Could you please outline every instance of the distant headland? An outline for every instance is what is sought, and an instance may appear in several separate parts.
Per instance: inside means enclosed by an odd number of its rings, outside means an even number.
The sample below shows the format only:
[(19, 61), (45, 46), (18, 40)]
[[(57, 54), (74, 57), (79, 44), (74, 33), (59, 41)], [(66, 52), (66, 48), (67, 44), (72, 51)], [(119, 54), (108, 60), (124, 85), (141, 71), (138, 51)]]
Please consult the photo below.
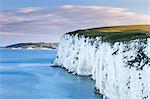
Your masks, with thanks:
[(17, 49), (15, 50), (20, 49), (35, 50), (37, 49), (41, 50), (45, 50), (56, 49), (58, 47), (58, 43), (47, 43), (43, 42), (39, 42), (37, 43), (22, 43), (14, 44), (3, 47), (3, 48), (10, 49), (15, 49), (13, 50)]

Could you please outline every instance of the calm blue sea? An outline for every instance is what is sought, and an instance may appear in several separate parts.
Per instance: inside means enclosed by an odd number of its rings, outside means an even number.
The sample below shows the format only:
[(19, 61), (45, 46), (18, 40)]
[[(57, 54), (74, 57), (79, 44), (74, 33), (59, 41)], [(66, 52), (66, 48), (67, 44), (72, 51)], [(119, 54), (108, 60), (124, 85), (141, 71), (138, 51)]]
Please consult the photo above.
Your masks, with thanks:
[(60, 68), (56, 68), (50, 67), (51, 62), (55, 59), (57, 51), (55, 50), (11, 50), (1, 49), (0, 52), (0, 99), (100, 99), (100, 96), (95, 94), (94, 91), (94, 84), (89, 78), (76, 76), (68, 73), (62, 69)]

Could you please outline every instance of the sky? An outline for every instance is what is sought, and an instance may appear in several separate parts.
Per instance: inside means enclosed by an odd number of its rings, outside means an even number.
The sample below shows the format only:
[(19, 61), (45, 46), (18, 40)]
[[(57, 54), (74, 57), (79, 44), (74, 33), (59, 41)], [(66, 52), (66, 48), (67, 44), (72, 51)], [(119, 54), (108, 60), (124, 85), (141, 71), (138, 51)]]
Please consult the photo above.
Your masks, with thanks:
[(0, 46), (3, 46), (11, 44), (26, 42), (59, 42), (60, 39), (62, 35), (63, 35), (67, 32), (76, 30), (81, 29), (92, 28), (96, 27), (109, 26), (119, 25), (138, 24), (150, 24), (150, 0), (0, 0)]

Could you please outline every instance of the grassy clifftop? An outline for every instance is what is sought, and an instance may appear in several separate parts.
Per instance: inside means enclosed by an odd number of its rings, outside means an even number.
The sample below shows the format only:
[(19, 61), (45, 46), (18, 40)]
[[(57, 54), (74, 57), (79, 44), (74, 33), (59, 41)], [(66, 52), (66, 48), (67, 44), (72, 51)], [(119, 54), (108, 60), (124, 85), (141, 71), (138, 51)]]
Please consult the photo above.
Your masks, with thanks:
[(80, 37), (80, 35), (84, 35), (86, 37), (90, 37), (94, 38), (98, 36), (101, 36), (102, 38), (102, 40), (110, 42), (123, 41), (128, 41), (139, 38), (140, 39), (149, 38), (150, 36), (150, 25), (127, 25), (123, 26), (118, 26), (106, 27), (94, 28), (82, 30), (78, 30), (71, 32), (70, 32), (66, 34), (71, 34), (73, 35), (78, 34)]

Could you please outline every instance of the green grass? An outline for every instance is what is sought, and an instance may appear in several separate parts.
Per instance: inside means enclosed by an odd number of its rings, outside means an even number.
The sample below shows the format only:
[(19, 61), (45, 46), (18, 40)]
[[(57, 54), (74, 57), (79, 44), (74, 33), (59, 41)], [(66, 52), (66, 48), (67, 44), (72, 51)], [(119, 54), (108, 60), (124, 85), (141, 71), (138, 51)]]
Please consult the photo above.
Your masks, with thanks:
[(106, 27), (94, 28), (82, 30), (77, 30), (72, 32), (66, 33), (69, 34), (73, 35), (78, 34), (79, 36), (84, 35), (85, 37), (89, 37), (94, 38), (98, 36), (101, 36), (103, 41), (105, 41), (113, 43), (119, 41), (128, 41), (133, 40), (138, 38), (139, 39), (149, 38), (150, 36), (150, 25), (126, 25), (124, 26), (118, 26)]

